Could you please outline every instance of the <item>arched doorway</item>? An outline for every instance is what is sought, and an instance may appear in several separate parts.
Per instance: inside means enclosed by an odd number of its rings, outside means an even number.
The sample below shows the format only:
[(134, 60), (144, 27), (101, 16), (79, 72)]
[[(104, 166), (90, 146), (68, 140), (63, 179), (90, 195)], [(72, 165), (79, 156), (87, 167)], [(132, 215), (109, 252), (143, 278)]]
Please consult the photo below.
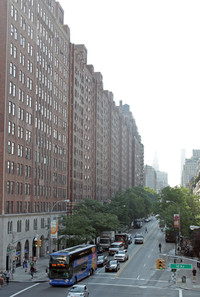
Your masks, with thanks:
[(29, 260), (29, 242), (30, 241), (26, 240), (24, 248), (24, 258), (27, 260)]
[(16, 248), (16, 252), (15, 261), (16, 267), (21, 266), (21, 244), (22, 243), (18, 242)]
[(7, 247), (6, 262), (6, 270), (11, 270), (12, 266), (12, 261), (15, 260), (16, 247), (14, 245), (10, 244)]
[(35, 242), (38, 240), (34, 238), (32, 242), (32, 258), (34, 259), (37, 255), (37, 249), (35, 245)]

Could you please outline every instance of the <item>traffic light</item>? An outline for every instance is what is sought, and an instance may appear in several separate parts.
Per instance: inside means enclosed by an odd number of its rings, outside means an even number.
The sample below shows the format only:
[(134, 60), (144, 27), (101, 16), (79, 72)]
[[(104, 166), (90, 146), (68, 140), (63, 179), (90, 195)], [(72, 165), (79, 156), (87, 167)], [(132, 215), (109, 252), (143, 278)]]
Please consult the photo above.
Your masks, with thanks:
[(39, 239), (38, 241), (37, 239), (37, 243), (38, 247), (41, 247), (42, 243), (43, 242)]
[(166, 263), (165, 260), (161, 259), (157, 259), (156, 262), (156, 268), (160, 270), (164, 270), (166, 268), (165, 263)]
[(38, 247), (38, 240), (34, 240), (34, 246), (37, 247)]

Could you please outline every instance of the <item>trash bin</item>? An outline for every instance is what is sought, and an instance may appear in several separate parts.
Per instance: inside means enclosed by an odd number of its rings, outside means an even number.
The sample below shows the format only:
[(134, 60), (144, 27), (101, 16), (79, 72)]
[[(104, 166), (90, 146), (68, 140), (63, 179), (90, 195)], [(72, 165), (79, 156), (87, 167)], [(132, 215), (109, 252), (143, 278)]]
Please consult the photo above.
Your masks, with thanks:
[(186, 276), (182, 276), (182, 283), (186, 283)]

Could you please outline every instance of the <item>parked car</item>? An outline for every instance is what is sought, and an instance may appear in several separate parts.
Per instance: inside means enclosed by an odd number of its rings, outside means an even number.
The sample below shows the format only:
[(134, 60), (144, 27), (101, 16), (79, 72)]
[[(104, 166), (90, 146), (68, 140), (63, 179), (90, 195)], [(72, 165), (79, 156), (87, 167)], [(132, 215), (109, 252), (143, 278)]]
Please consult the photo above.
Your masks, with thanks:
[(97, 261), (97, 266), (100, 267), (100, 266), (103, 267), (108, 261), (108, 260), (107, 256), (103, 255), (99, 255), (101, 256), (98, 256)]
[(123, 242), (115, 242), (113, 243), (112, 243), (109, 249), (109, 255), (113, 255), (120, 250), (124, 250), (124, 247)]
[(112, 271), (116, 272), (120, 269), (120, 265), (118, 261), (116, 260), (111, 260), (109, 261), (108, 261), (105, 267), (105, 272), (114, 272)]
[(73, 285), (69, 291), (67, 297), (89, 297), (89, 293), (88, 289), (86, 285)]
[(128, 255), (127, 250), (121, 250), (119, 251), (114, 255), (114, 259), (118, 261), (123, 261), (123, 262), (128, 260), (129, 256)]
[(141, 234), (136, 234), (134, 238), (135, 244), (143, 244), (144, 242), (144, 236)]

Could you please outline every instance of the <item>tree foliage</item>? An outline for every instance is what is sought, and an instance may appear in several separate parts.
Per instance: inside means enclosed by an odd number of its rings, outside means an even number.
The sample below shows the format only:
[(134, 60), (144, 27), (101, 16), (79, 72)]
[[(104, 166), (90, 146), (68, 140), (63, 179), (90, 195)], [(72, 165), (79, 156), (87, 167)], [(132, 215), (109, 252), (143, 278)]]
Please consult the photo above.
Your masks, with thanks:
[(73, 245), (80, 242), (90, 241), (93, 240), (100, 235), (102, 231), (117, 230), (124, 230), (131, 225), (134, 219), (146, 216), (152, 211), (152, 206), (153, 202), (156, 198), (157, 194), (148, 188), (136, 187), (132, 189), (128, 189), (125, 193), (118, 192), (114, 198), (112, 199), (110, 204), (103, 204), (97, 201), (86, 199), (82, 202), (77, 204), (74, 208), (72, 216), (61, 216), (59, 223), (59, 234), (65, 246)]
[(180, 231), (183, 236), (189, 236), (191, 232), (190, 225), (198, 225), (200, 222), (199, 218), (200, 210), (200, 205), (198, 197), (192, 194), (188, 189), (181, 187), (177, 187), (173, 188), (167, 187), (161, 191), (160, 195), (157, 199), (154, 204), (154, 212), (159, 214), (160, 220), (170, 229), (174, 229), (174, 214), (180, 213)]

